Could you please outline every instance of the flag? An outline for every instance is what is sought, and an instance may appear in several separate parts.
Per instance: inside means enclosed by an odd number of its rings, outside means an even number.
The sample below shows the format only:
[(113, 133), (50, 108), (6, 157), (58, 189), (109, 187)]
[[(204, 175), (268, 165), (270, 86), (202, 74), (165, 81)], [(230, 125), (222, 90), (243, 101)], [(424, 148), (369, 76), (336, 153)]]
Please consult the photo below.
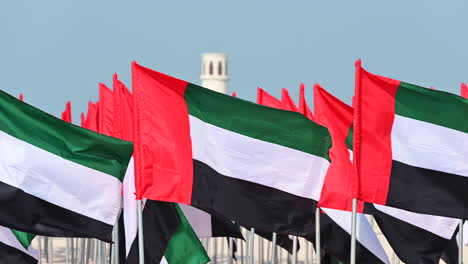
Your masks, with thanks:
[(80, 117), (81, 121), (81, 127), (86, 128), (87, 126), (86, 122), (86, 118), (84, 114), (85, 113), (81, 113)]
[(386, 206), (378, 205), (374, 205), (366, 203), (366, 213), (372, 214), (380, 229), (399, 259), (406, 263), (438, 263), (442, 254), (449, 245), (452, 237), (457, 228), (458, 220), (453, 218), (430, 215), (420, 214)]
[(22, 101), (24, 101), (24, 95), (21, 93), (19, 96), (19, 100)]
[(362, 69), (359, 60), (356, 65), (356, 100), (354, 130), (354, 161), (359, 181), (358, 200), (385, 205), (419, 213), (437, 215), (464, 219), (468, 219), (468, 197), (466, 193), (468, 186), (468, 148), (462, 144), (468, 142), (468, 123), (465, 118), (468, 114), (468, 100), (449, 93), (425, 88), (372, 74)]
[[(319, 207), (324, 207), (334, 209), (352, 211), (352, 199), (356, 197), (357, 186), (353, 166), (350, 157), (351, 152), (346, 144), (346, 140), (353, 123), (353, 108), (347, 105), (323, 89), (320, 85), (316, 84), (314, 87), (314, 101), (315, 121), (329, 129), (332, 139), (333, 144), (330, 150), (331, 163), (326, 175), (319, 203)], [(361, 201), (358, 205), (358, 212), (363, 212), (363, 204)]]
[(314, 211), (319, 198), (324, 176), (329, 165), (328, 151), (331, 145), (331, 140), (327, 129), (296, 113), (265, 107), (206, 89), (134, 64), (132, 70), (134, 96), (136, 189), (137, 197), (189, 204), (216, 216), (228, 218), (241, 225), (267, 231), (303, 236), (313, 225)]
[(114, 76), (113, 89), (114, 87), (114, 137), (120, 138), (124, 140), (133, 141), (133, 95), (127, 88), (118, 78), (116, 74)]
[(191, 206), (183, 204), (178, 204), (190, 224), (195, 232), (199, 238), (220, 237), (230, 237), (235, 238), (244, 239), (237, 225), (231, 221), (227, 219), (218, 218), (211, 215), (203, 211)]
[(110, 136), (114, 135), (114, 98), (113, 91), (103, 84), (99, 82), (99, 98), (98, 121), (98, 129), (99, 133)]
[[(342, 262), (349, 263), (350, 259), (351, 233), (351, 212), (344, 211), (326, 208), (321, 208), (323, 211), (320, 216), (321, 248), (322, 258), (332, 256), (332, 259), (337, 259)], [(356, 253), (356, 263), (367, 263), (371, 264), (378, 263), (389, 263), (386, 253), (371, 226), (367, 220), (365, 215), (361, 214), (357, 214)], [(305, 238), (315, 244), (315, 229)]]
[(312, 120), (314, 120), (314, 117), (310, 109), (309, 108), (305, 99), (305, 85), (302, 83), (301, 82), (300, 89), (299, 105), (298, 109), (300, 113), (304, 115), (308, 118)]
[(257, 104), (275, 108), (282, 109), (282, 104), (279, 100), (272, 96), (262, 89), (263, 88), (258, 87), (257, 90)]
[(65, 122), (20, 101), (0, 90), (0, 146), (0, 200), (2, 204), (0, 211), (0, 225), (7, 227), (44, 236), (85, 237), (95, 238), (110, 242), (112, 230), (121, 206), (121, 187), (124, 173), (133, 150), (132, 143), (101, 135)]
[(282, 91), (281, 109), (289, 111), (298, 112), (299, 112), (298, 108), (297, 107), (291, 97), (290, 97), (287, 89), (283, 88)]
[(238, 97), (237, 96), (236, 92), (232, 92), (232, 96), (234, 97)]
[(72, 123), (71, 108), (71, 103), (69, 100), (66, 104), (66, 108), (65, 111), (63, 111), (61, 115), (62, 119), (62, 120), (67, 122)]
[(37, 251), (30, 245), (34, 235), (14, 230), (1, 226), (0, 227), (0, 263), (30, 264), (38, 264), (39, 255)]
[(98, 101), (95, 105), (93, 102), (89, 102), (88, 105), (88, 110), (86, 120), (86, 128), (93, 131), (97, 132), (98, 130), (98, 105), (99, 105)]
[(461, 96), (466, 99), (468, 99), (468, 88), (466, 84), (464, 83), (462, 83), (461, 86)]
[[(173, 203), (148, 200), (144, 199), (145, 203), (143, 207), (142, 217), (144, 237), (144, 252), (145, 263), (159, 263), (180, 264), (187, 263), (200, 264), (207, 263), (209, 259), (204, 249), (195, 233), (179, 208)], [(135, 198), (135, 188), (133, 160), (130, 163), (124, 182), (123, 194), (124, 198), (123, 222), (121, 226), (124, 226), (124, 238), (121, 244), (120, 254), (121, 263), (132, 264), (139, 264), (137, 211), (137, 202)], [(122, 251), (126, 254), (122, 257)]]

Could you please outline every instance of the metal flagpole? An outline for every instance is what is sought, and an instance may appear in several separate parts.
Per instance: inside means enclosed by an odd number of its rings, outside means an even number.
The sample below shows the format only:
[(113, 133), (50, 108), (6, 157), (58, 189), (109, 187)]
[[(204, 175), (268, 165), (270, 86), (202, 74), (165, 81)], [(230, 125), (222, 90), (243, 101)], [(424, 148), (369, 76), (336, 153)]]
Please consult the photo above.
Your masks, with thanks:
[(458, 263), (461, 264), (463, 263), (463, 249), (464, 245), (463, 240), (463, 228), (464, 220), (459, 220), (459, 248), (458, 259)]
[(297, 254), (297, 250), (298, 238), (299, 237), (295, 236), (293, 238), (293, 249), (292, 260), (292, 264), (297, 264), (298, 257)]
[(86, 246), (86, 240), (85, 238), (81, 238), (81, 246), (80, 255), (80, 259), (79, 263), (84, 264), (85, 262)]
[(65, 253), (66, 259), (66, 264), (70, 264), (70, 242), (71, 238), (66, 238), (66, 255)]
[(315, 232), (316, 236), (315, 240), (316, 242), (316, 250), (315, 248), (316, 256), (316, 263), (319, 264), (321, 263), (321, 245), (320, 226), (320, 208), (317, 208), (315, 214), (316, 222), (315, 220), (316, 225), (315, 228), (316, 228)]
[(351, 245), (350, 264), (355, 264), (356, 256), (356, 234), (357, 214), (357, 200), (355, 197), (352, 201), (352, 219), (351, 238)]
[(254, 262), (254, 239), (255, 229), (253, 228), (250, 229), (249, 251), (248, 256), (249, 254), (249, 264), (253, 264)]
[(143, 230), (142, 211), (142, 205), (143, 201), (141, 200), (137, 200), (137, 207), (138, 215), (137, 213), (138, 223), (138, 235), (139, 255), (139, 264), (144, 264), (144, 249)]
[(98, 242), (97, 263), (100, 264), (104, 264), (102, 263), (103, 251), (103, 243), (102, 241), (98, 241)]
[(111, 263), (118, 264), (119, 262), (119, 223), (117, 220), (117, 222), (114, 226), (114, 230), (113, 234), (114, 238), (113, 237), (114, 244), (112, 245), (113, 251), (112, 249), (112, 254), (111, 259), (114, 261)]
[(305, 259), (305, 264), (309, 264), (309, 242), (307, 241), (305, 241), (306, 252)]
[(259, 246), (258, 244), (259, 252), (258, 250), (259, 258), (259, 263), (263, 264), (264, 260), (263, 262), (264, 255), (263, 238), (261, 237), (257, 238), (260, 240), (258, 242)]
[(276, 264), (276, 249), (277, 237), (277, 233), (273, 232), (275, 233), (272, 233), (272, 237), (271, 252), (271, 264)]
[(229, 242), (228, 259), (228, 264), (233, 264), (233, 254), (234, 248), (233, 250), (234, 239), (231, 237), (229, 237)]

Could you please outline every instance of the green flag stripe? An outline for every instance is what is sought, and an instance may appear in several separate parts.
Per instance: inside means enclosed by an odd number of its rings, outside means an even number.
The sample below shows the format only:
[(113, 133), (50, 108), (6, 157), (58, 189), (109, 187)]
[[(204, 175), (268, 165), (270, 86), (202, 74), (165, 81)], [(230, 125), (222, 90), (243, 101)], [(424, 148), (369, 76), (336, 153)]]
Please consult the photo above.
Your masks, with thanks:
[(311, 121), (299, 113), (270, 108), (209, 90), (192, 84), (188, 84), (185, 94), (185, 98), (188, 108), (189, 114), (205, 122), (221, 128), (260, 140), (284, 146), (314, 155), (322, 157), (329, 160), (328, 151), (331, 146), (331, 138), (327, 129)]
[(168, 263), (173, 264), (203, 264), (209, 262), (210, 260), (206, 252), (199, 239), (191, 227), (181, 210), (177, 204), (175, 204), (181, 222), (175, 232), (172, 236), (169, 242), (165, 252), (165, 257)]
[(348, 134), (346, 140), (346, 144), (348, 148), (348, 149), (353, 150), (353, 126), (352, 124), (348, 132)]
[(19, 231), (11, 229), (12, 232), (21, 244), (26, 250), (28, 249), (32, 241), (36, 235), (30, 233), (24, 232)]
[(468, 116), (468, 100), (456, 95), (446, 92), (428, 89), (423, 87), (401, 82), (396, 94), (395, 110), (396, 114), (402, 116), (442, 126), (463, 132), (468, 133), (468, 123), (466, 119)]
[(52, 116), (34, 107), (22, 102), (0, 90), (0, 130), (18, 139), (68, 160), (113, 176), (122, 181), (126, 170), (127, 165), (133, 151), (133, 143), (102, 135), (94, 132), (68, 123)]

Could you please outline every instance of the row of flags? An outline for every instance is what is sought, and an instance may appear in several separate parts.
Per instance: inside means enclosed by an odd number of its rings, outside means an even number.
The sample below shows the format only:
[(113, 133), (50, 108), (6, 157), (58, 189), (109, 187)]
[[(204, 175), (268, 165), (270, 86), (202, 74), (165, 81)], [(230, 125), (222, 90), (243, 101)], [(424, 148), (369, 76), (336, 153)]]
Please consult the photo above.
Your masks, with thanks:
[[(198, 238), (211, 236), (242, 237), (235, 223), (255, 230), (269, 239), (272, 231), (286, 237), (283, 244), (288, 248), (288, 235), (302, 236), (315, 243), (315, 208), (321, 208), (322, 258), (349, 262), (352, 199), (359, 198), (357, 263), (390, 263), (384, 251), (363, 213), (372, 214), (399, 258), (407, 263), (436, 263), (442, 255), (451, 263), (457, 259), (453, 241), (459, 219), (466, 219), (468, 199), (464, 192), (468, 170), (466, 159), (468, 100), (449, 93), (428, 89), (373, 74), (363, 69), (359, 60), (356, 65), (356, 91), (351, 108), (318, 85), (314, 85), (314, 115), (305, 101), (305, 88), (301, 84), (298, 107), (283, 88), (281, 101), (258, 88), (257, 104), (212, 91), (132, 63), (132, 94), (114, 74), (112, 90), (103, 84), (99, 84), (99, 102), (89, 102), (87, 115), (81, 114), (81, 128), (71, 124), (71, 105), (68, 101), (61, 121), (4, 93), (0, 92), (0, 140), (4, 146), (0, 152), (0, 198), (7, 205), (1, 208), (0, 222), (9, 238), (20, 242), (24, 256), (34, 235), (98, 238), (110, 243), (112, 230), (123, 207), (119, 222), (121, 241), (119, 251), (122, 263), (138, 263), (137, 200), (144, 200), (143, 219), (145, 258), (150, 264), (165, 261), (169, 263), (205, 263), (209, 260)], [(462, 95), (466, 97), (467, 87), (462, 85)]]

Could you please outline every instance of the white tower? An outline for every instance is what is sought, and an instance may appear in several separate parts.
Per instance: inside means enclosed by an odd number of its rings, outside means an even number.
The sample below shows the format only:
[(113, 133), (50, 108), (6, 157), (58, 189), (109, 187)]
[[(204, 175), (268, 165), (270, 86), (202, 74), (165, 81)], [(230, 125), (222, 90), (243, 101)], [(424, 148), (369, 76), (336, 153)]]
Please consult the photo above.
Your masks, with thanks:
[(227, 55), (222, 53), (202, 53), (202, 65), (201, 74), (200, 78), (202, 82), (202, 86), (209, 89), (222, 93), (227, 93), (227, 83), (228, 79), (227, 64)]

